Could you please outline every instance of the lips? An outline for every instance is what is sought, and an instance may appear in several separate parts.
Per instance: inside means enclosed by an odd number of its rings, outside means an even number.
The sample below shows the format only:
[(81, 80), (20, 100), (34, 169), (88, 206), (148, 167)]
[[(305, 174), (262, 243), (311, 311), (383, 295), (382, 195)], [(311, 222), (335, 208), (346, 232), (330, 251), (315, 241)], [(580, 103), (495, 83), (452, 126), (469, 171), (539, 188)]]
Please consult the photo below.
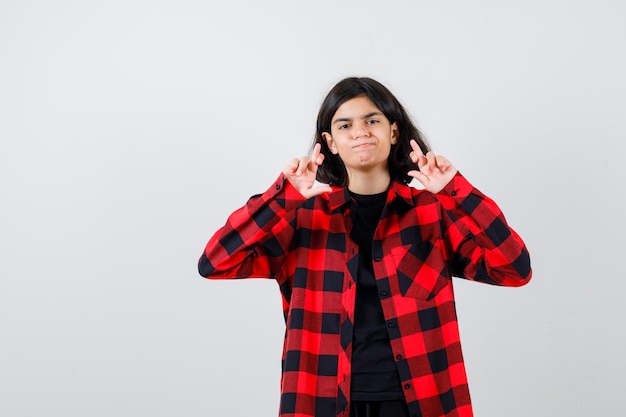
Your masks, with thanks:
[(353, 146), (354, 149), (363, 148), (364, 148), (375, 145), (375, 142), (361, 142), (354, 145)]

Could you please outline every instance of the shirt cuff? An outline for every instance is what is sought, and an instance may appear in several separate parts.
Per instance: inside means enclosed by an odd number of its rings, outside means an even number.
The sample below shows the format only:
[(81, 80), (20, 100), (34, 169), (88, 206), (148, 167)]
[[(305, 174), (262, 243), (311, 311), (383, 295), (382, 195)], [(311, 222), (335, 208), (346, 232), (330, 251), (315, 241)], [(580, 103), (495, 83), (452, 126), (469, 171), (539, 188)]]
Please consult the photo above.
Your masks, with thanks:
[(275, 200), (287, 211), (289, 211), (296, 208), (303, 203), (307, 199), (301, 194), (300, 194), (287, 178), (281, 173), (271, 187), (265, 192), (268, 197), (268, 200)]
[(468, 180), (458, 171), (455, 175), (443, 189), (435, 195), (446, 210), (451, 210), (455, 207), (460, 206), (463, 201), (475, 190), (474, 186), (470, 184)]

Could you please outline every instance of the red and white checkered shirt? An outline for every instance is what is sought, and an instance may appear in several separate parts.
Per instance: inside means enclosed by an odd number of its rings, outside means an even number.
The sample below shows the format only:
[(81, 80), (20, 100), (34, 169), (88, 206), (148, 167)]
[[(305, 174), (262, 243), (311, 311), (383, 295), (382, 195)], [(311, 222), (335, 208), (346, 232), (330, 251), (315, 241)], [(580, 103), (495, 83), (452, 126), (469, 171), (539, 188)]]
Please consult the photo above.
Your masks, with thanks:
[[(521, 238), (508, 225), (499, 207), (458, 173), (443, 190), (435, 194), (396, 182), (391, 182), (385, 206), (372, 243), (372, 258), (377, 287), (392, 349), (410, 415), (417, 417), (466, 417), (473, 415), (460, 342), (451, 276), (456, 276), (496, 285), (522, 286), (531, 278), (529, 255)], [(265, 193), (251, 198), (246, 205), (231, 214), (226, 223), (209, 241), (199, 261), (200, 275), (213, 279), (254, 277), (276, 279), (282, 293), (286, 327), (282, 367), (280, 417), (349, 417), (352, 335), (355, 305), (358, 246), (349, 238), (352, 225), (351, 214), (355, 207), (347, 188), (333, 187), (333, 192), (306, 200), (282, 175)]]

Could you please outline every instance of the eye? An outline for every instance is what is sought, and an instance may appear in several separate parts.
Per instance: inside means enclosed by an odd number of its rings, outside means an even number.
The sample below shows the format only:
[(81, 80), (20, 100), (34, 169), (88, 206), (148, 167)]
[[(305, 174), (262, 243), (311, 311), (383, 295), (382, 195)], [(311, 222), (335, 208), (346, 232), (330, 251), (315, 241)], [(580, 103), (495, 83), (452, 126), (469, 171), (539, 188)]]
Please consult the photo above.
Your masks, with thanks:
[(375, 119), (371, 119), (366, 121), (367, 124), (371, 125), (379, 123), (379, 121)]
[(343, 124), (339, 126), (338, 129), (347, 129), (349, 126), (349, 124)]

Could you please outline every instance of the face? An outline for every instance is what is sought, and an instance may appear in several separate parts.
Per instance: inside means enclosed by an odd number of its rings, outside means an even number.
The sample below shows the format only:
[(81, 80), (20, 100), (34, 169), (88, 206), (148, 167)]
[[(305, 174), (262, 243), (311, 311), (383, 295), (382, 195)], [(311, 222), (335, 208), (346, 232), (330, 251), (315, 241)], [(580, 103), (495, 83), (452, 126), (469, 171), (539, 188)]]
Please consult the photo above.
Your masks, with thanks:
[(387, 163), (392, 144), (397, 142), (398, 132), (397, 123), (391, 123), (367, 96), (358, 96), (343, 103), (337, 110), (332, 119), (330, 132), (324, 132), (322, 136), (333, 154), (338, 154), (350, 173), (380, 171), (387, 174)]

